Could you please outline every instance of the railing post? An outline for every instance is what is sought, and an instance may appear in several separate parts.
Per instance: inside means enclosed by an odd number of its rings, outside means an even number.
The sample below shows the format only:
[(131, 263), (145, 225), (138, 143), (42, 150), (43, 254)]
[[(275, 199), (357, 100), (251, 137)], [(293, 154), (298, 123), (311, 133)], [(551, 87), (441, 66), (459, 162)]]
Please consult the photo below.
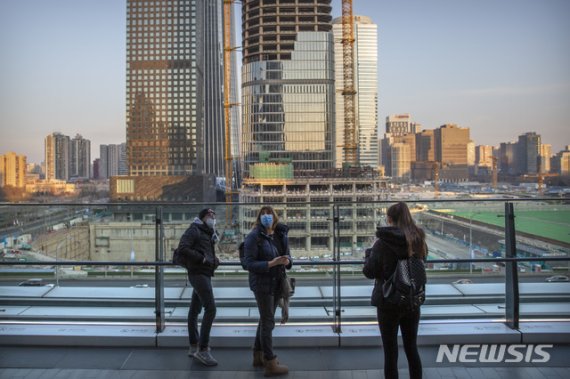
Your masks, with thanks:
[[(518, 266), (516, 261), (508, 261), (505, 265), (506, 274), (505, 276), (506, 292), (505, 290), (506, 298), (505, 310), (506, 324), (512, 329), (519, 329), (519, 297), (518, 274)], [(506, 202), (505, 205), (505, 258), (516, 258), (516, 239), (513, 203)]]
[[(155, 309), (156, 333), (159, 333), (163, 331), (165, 326), (164, 285), (164, 275), (163, 277), (164, 270), (163, 266), (156, 265), (155, 268)], [(164, 234), (163, 215), (163, 211), (162, 207), (156, 208), (155, 225), (155, 262), (164, 262)]]
[(340, 210), (338, 205), (334, 205), (333, 210), (333, 261), (338, 264), (333, 265), (333, 308), (334, 316), (333, 327), (335, 333), (341, 333), (341, 291), (340, 270), (340, 266), (338, 263), (340, 259)]

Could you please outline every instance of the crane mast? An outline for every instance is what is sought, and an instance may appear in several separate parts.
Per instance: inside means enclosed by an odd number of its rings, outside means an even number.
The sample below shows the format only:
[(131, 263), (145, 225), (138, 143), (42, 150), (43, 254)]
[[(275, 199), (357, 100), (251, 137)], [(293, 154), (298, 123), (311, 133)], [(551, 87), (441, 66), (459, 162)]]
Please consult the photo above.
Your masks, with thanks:
[(342, 0), (342, 34), (343, 56), (343, 74), (344, 86), (342, 92), (344, 103), (344, 164), (350, 166), (355, 166), (358, 164), (357, 151), (357, 136), (355, 112), (355, 95), (356, 93), (354, 85), (354, 35), (353, 24), (354, 22), (352, 8), (352, 0)]
[(225, 189), (226, 211), (226, 223), (228, 226), (231, 222), (233, 188), (233, 161), (231, 145), (231, 108), (234, 104), (230, 103), (231, 80), (231, 54), (234, 48), (231, 45), (231, 35), (232, 15), (231, 8), (235, 0), (224, 0), (223, 4), (224, 32), (223, 40), (224, 44), (223, 64), (224, 68), (224, 109), (225, 131), (225, 144), (224, 148), (225, 162)]

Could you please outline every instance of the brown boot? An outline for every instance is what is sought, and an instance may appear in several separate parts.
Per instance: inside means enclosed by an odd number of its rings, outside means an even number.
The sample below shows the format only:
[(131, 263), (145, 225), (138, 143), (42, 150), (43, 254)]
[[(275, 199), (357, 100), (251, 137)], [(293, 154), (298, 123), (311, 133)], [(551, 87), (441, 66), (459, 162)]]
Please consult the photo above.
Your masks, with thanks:
[(254, 350), (253, 353), (253, 367), (264, 367), (264, 361), (263, 352), (261, 351)]
[(267, 361), (265, 361), (265, 369), (264, 376), (266, 377), (282, 375), (287, 374), (289, 371), (287, 366), (281, 365), (279, 363), (276, 357), (271, 360)]

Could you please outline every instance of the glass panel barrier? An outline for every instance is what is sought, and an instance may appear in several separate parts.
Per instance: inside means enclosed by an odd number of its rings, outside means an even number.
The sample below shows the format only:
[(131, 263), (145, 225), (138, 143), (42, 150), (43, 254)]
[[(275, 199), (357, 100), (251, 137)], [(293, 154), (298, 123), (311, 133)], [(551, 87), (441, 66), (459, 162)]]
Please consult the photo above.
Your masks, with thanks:
[(570, 206), (567, 202), (556, 200), (529, 201), (514, 201), (516, 240), (516, 255), (520, 258), (533, 258), (533, 261), (524, 261), (518, 262), (518, 268), (520, 299), (520, 310), (521, 320), (549, 318), (555, 315), (564, 316), (570, 312), (570, 261), (546, 261), (541, 258), (570, 258)]
[[(165, 323), (185, 323), (192, 290), (188, 283), (185, 270), (171, 264), (172, 253), (184, 232), (203, 208), (212, 208), (216, 211), (218, 238), (217, 253), (222, 263), (213, 280), (219, 311), (215, 323), (257, 323), (257, 308), (245, 273), (239, 264), (237, 246), (251, 230), (260, 208), (260, 204), (148, 204), (130, 203), (126, 204), (1, 204), (0, 209), (0, 299), (11, 311), (0, 313), (1, 320), (38, 320), (155, 322), (157, 265), (164, 268), (157, 273), (164, 281), (164, 289), (158, 289), (158, 294), (164, 294)], [(297, 279), (296, 293), (291, 302), (290, 323), (318, 323), (334, 326), (336, 309), (341, 323), (376, 323), (376, 313), (369, 301), (373, 283), (361, 275), (365, 249), (374, 243), (376, 226), (386, 225), (386, 209), (395, 202), (352, 201), (343, 188), (331, 188), (331, 202), (320, 198), (310, 203), (293, 202), (272, 204), (283, 222), (289, 226), (289, 241), (295, 264), (289, 275)], [(505, 199), (487, 199), (475, 201), (407, 201), (416, 222), (425, 230), (429, 251), (427, 300), (422, 312), (422, 320), (505, 320)], [(521, 294), (521, 314), (523, 318), (568, 318), (568, 283), (558, 282), (567, 279), (569, 272), (569, 206), (561, 200), (514, 200), (518, 257), (536, 260), (518, 263)], [(164, 248), (164, 262), (156, 263), (157, 238)], [(553, 262), (537, 261), (535, 257), (559, 257), (567, 260)], [(157, 208), (162, 210), (162, 225), (157, 235), (156, 218)], [(339, 274), (335, 283), (335, 266)], [(556, 231), (556, 236), (544, 235)]]

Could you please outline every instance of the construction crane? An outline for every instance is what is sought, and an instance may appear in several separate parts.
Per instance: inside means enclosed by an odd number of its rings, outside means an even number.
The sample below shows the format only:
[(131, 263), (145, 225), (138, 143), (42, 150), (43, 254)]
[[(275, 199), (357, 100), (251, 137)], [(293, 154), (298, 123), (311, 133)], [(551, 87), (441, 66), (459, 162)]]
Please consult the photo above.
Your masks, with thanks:
[(230, 102), (231, 82), (231, 54), (236, 48), (231, 45), (232, 7), (235, 0), (224, 0), (223, 4), (224, 24), (224, 35), (223, 39), (224, 45), (224, 54), (223, 58), (224, 74), (224, 102), (225, 136), (225, 187), (226, 209), (226, 225), (230, 226), (232, 218), (232, 198), (234, 193), (233, 188), (233, 161), (231, 145), (231, 107), (237, 105)]
[(525, 174), (524, 177), (527, 178), (536, 178), (537, 180), (537, 190), (540, 195), (543, 195), (544, 189), (544, 178), (547, 177), (556, 177), (560, 175), (556, 173), (544, 173), (540, 172), (536, 174)]
[(353, 24), (354, 22), (352, 8), (352, 0), (342, 0), (342, 34), (343, 56), (343, 74), (344, 86), (342, 92), (344, 103), (344, 164), (350, 166), (356, 166), (358, 162), (357, 155), (357, 133), (355, 111), (355, 95), (356, 93), (354, 85), (354, 37)]

